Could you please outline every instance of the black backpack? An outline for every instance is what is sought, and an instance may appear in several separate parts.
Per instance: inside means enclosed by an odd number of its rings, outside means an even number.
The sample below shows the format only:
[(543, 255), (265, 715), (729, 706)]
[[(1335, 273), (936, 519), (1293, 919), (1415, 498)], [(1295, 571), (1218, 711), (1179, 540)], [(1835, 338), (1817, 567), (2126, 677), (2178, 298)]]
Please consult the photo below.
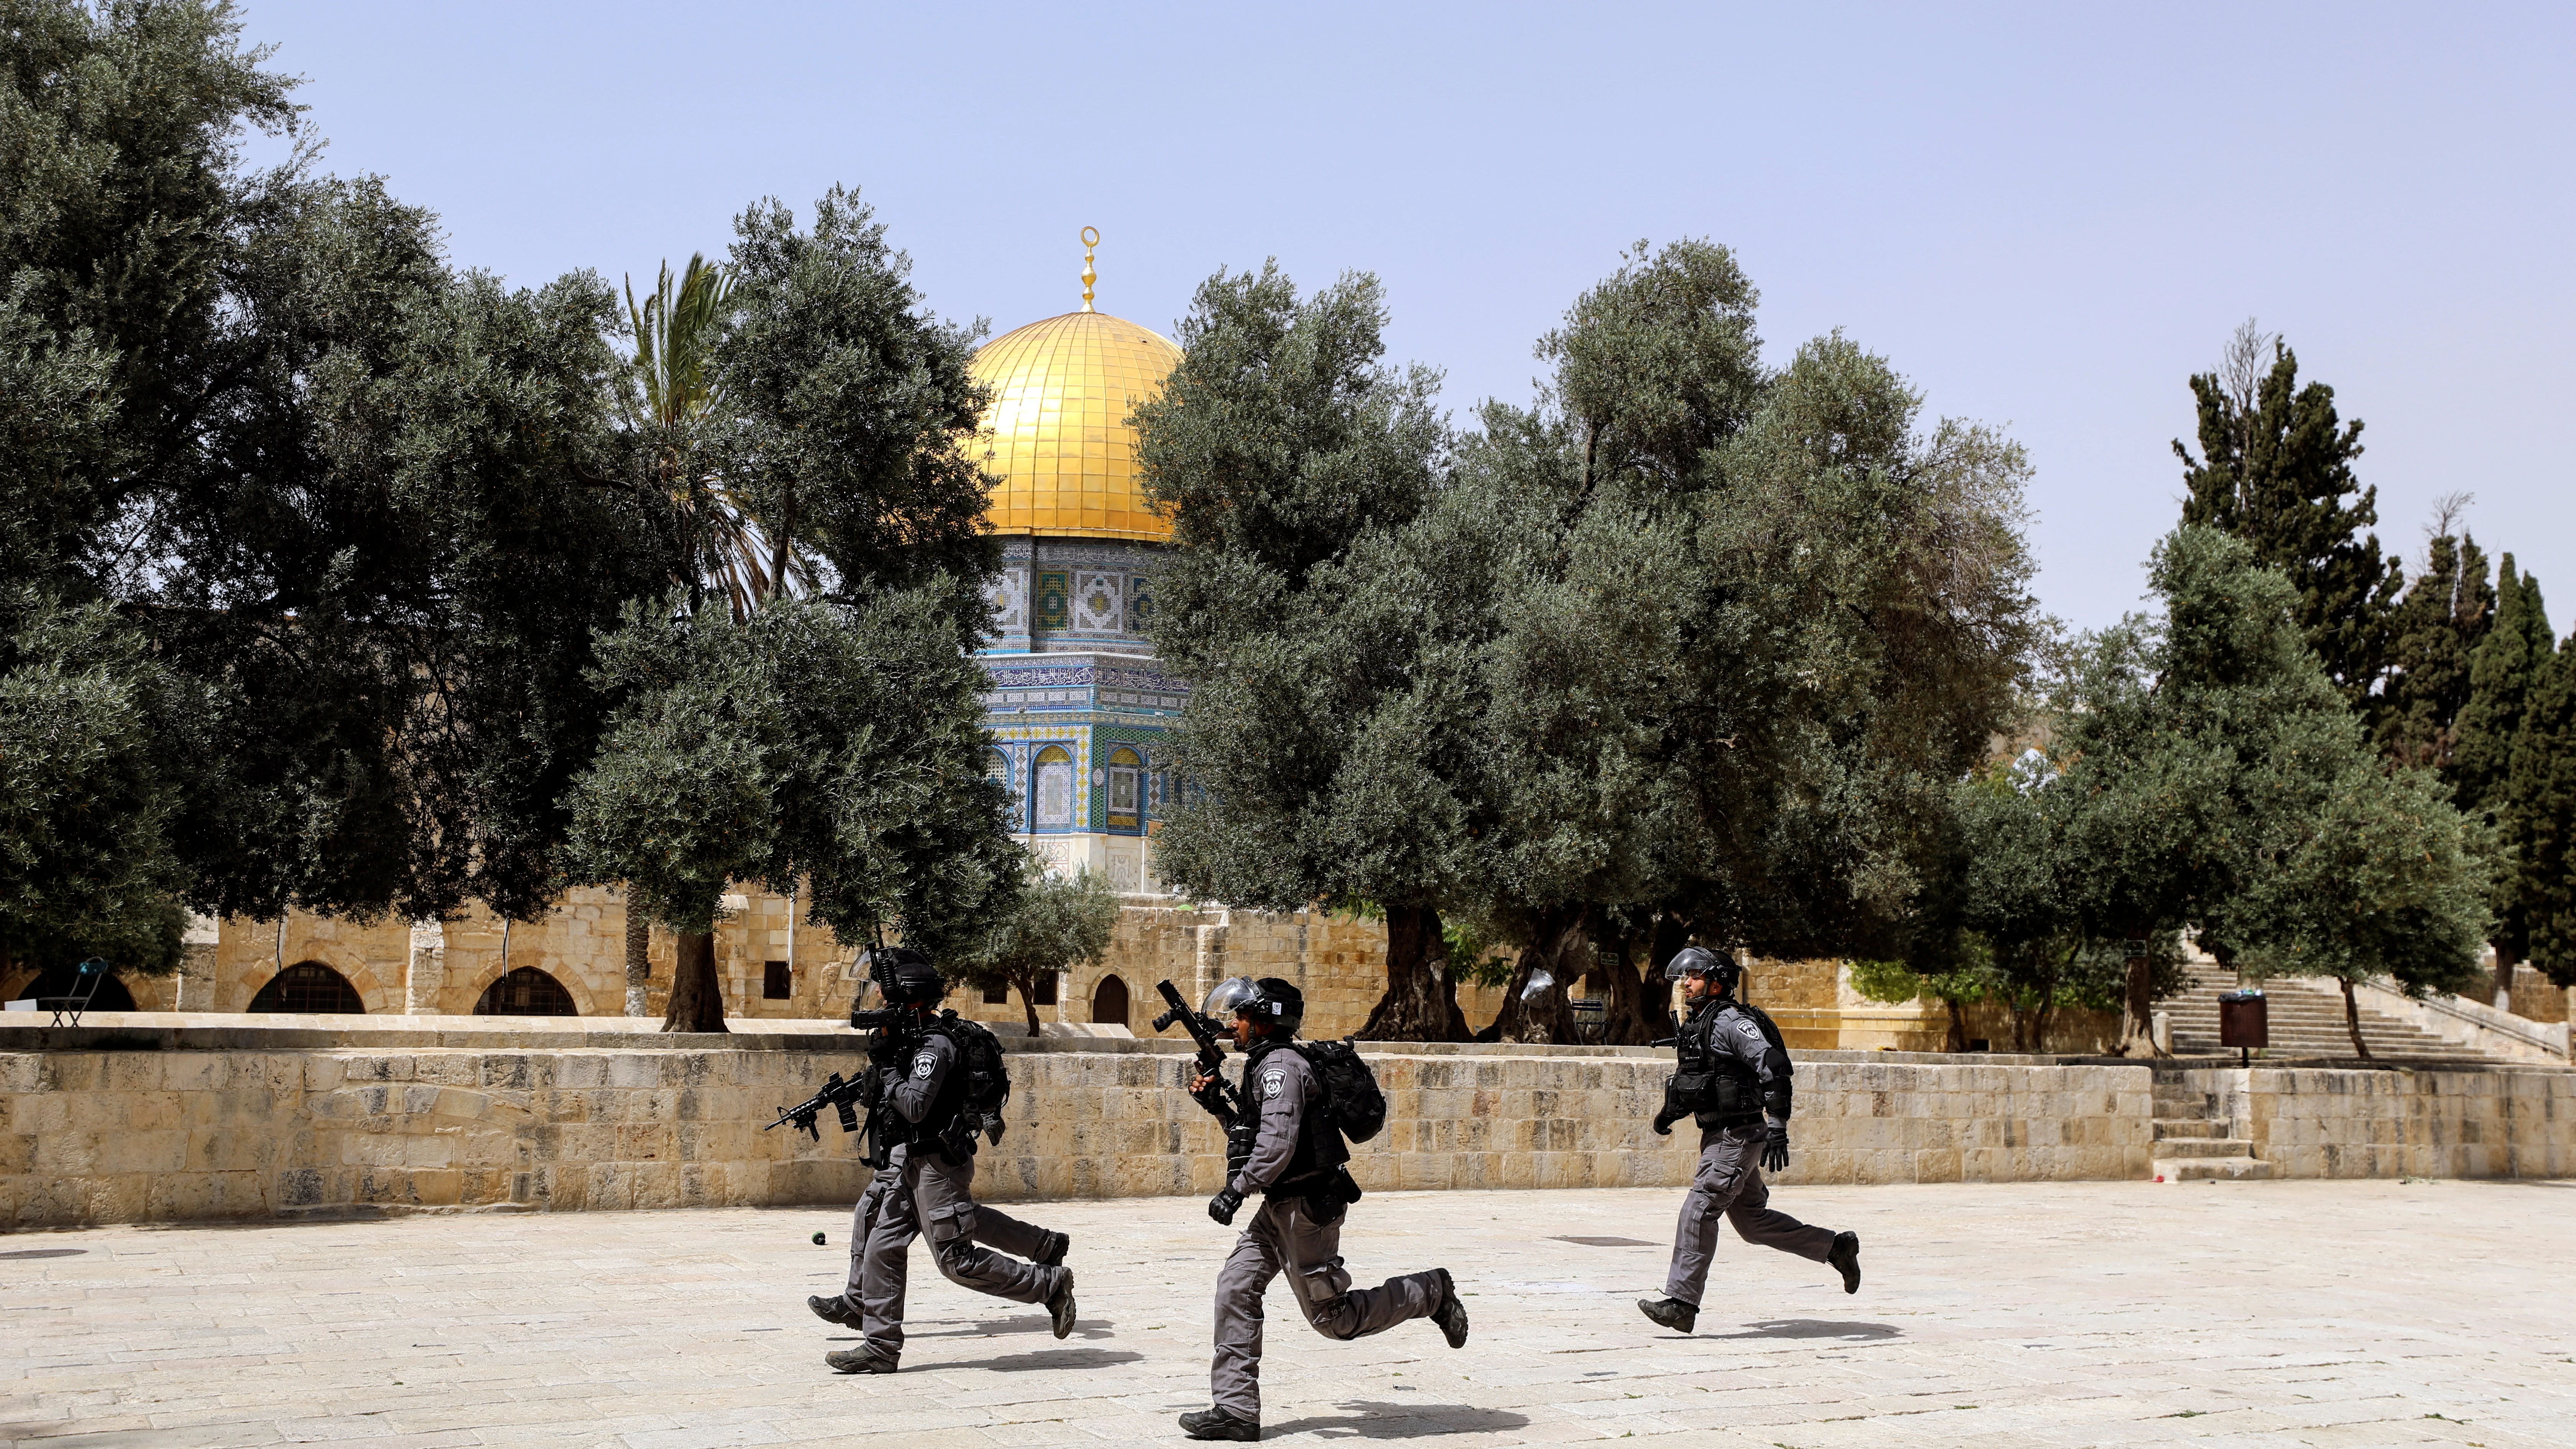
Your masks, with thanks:
[(1323, 1083), (1327, 1109), (1334, 1124), (1348, 1142), (1356, 1143), (1368, 1141), (1384, 1127), (1387, 1101), (1368, 1064), (1362, 1059), (1349, 1038), (1339, 1041), (1309, 1041), (1293, 1043)]
[(1004, 1113), (1010, 1094), (1010, 1084), (998, 1039), (985, 1025), (947, 1010), (931, 1028), (946, 1035), (958, 1052), (962, 1084), (958, 1122), (959, 1136), (969, 1139), (980, 1130), (996, 1145), (1005, 1132)]
[(1739, 1000), (1728, 1002), (1728, 1008), (1741, 1012), (1753, 1020), (1770, 1046), (1778, 1052), (1785, 1068), (1783, 1076), (1794, 1077), (1794, 1067), (1780, 1030), (1767, 1013), (1749, 1003)]

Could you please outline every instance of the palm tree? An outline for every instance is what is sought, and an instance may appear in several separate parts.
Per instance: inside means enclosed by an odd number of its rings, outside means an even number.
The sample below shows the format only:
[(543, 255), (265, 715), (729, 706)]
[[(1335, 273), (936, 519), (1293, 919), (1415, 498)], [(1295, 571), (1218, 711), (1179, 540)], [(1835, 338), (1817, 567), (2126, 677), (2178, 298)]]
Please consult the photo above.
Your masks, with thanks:
[[(797, 555), (785, 530), (766, 529), (718, 467), (707, 464), (713, 434), (725, 426), (725, 401), (712, 353), (731, 319), (732, 280), (723, 269), (694, 253), (677, 280), (664, 262), (655, 289), (639, 303), (628, 277), (625, 290), (635, 353), (618, 391), (618, 409), (629, 430), (650, 441), (653, 472), (671, 505), (675, 581), (688, 587), (694, 608), (712, 587), (722, 589), (736, 623), (745, 621), (771, 597), (814, 590), (811, 565)], [(711, 940), (692, 934), (674, 943), (678, 962), (665, 1029), (722, 1030), (722, 1004), (708, 996), (712, 981)], [(627, 1016), (648, 1016), (650, 919), (629, 898), (626, 930)]]
[(628, 426), (656, 437), (654, 467), (671, 496), (680, 546), (676, 549), (695, 603), (709, 587), (722, 588), (738, 623), (772, 597), (812, 591), (813, 572), (785, 532), (765, 525), (718, 469), (701, 466), (694, 459), (710, 431), (724, 425), (724, 397), (710, 357), (731, 315), (732, 280), (725, 270), (694, 253), (678, 280), (664, 262), (656, 289), (639, 304), (628, 277), (626, 295), (636, 351), (618, 401)]

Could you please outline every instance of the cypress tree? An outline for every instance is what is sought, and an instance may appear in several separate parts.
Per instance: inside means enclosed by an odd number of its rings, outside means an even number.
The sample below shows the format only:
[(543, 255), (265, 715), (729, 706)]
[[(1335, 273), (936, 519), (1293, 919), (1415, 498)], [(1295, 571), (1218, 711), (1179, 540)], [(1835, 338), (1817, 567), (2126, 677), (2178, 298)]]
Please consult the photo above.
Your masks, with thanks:
[(2516, 854), (2503, 892), (2529, 961), (2558, 986), (2576, 985), (2576, 637), (2537, 663), (2528, 711), (2514, 744), (2507, 786), (2512, 815), (2508, 826)]
[[(2527, 813), (2517, 781), (2517, 754), (2544, 679), (2554, 660), (2553, 637), (2536, 577), (2518, 572), (2513, 555), (2506, 554), (2498, 573), (2498, 603), (2493, 623), (2471, 660), (2470, 696), (2458, 719), (2456, 748), (2447, 773), (2462, 808), (2493, 823), (2500, 843), (2514, 852), (2497, 877), (2493, 939), (2501, 975), (2530, 954), (2530, 931), (2525, 884), (2532, 869)], [(2533, 787), (2547, 775), (2535, 758), (2521, 769), (2519, 784)]]
[(2485, 557), (2472, 538), (2443, 534), (2430, 540), (2427, 568), (2412, 583), (2395, 613), (2390, 673), (2382, 699), (2376, 739), (2397, 763), (2446, 770), (2458, 746), (2458, 721), (2471, 696), (2472, 661), (2494, 618), (2497, 594), (2489, 582)]
[(2553, 637), (2536, 577), (2518, 573), (2513, 554), (2503, 555), (2496, 587), (2497, 602), (2490, 626), (2470, 658), (2469, 696), (2457, 717), (2455, 746), (2446, 773), (2463, 808), (2493, 811), (2501, 806), (2511, 762), (2511, 751), (2540, 667), (2552, 652)]
[[(2283, 570), (2298, 593), (2296, 618), (2303, 635), (2350, 704), (2375, 714), (2372, 690), (2387, 665), (2390, 615), (2402, 583), (2402, 569), (2382, 556), (2376, 534), (2361, 532), (2376, 523), (2376, 489), (2359, 484), (2351, 464), (2361, 453), (2361, 421), (2339, 421), (2332, 387), (2317, 381), (2299, 385), (2295, 354), (2276, 338), (2264, 338), (2249, 325), (2239, 331), (2225, 369), (2189, 379), (2197, 401), (2199, 458), (2177, 439), (2172, 446), (2187, 468), (2183, 524), (2217, 528), (2251, 543), (2257, 563)], [(2271, 358), (2265, 367), (2260, 348), (2269, 341)]]

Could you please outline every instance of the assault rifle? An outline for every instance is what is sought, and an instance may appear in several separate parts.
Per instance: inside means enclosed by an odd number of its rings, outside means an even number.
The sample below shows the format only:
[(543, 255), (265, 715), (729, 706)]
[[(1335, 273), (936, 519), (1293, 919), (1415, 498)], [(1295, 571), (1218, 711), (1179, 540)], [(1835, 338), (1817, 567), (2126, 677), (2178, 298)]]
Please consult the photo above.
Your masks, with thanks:
[(834, 1110), (844, 1134), (861, 1131), (860, 1111), (865, 1109), (872, 1118), (882, 1083), (882, 1075), (872, 1069), (855, 1080), (845, 1080), (836, 1072), (830, 1075), (821, 1090), (804, 1102), (784, 1109), (776, 1120), (764, 1127), (763, 1131), (792, 1123), (819, 1144), (818, 1116), (826, 1109)]
[(1195, 1061), (1201, 1073), (1212, 1078), (1210, 1111), (1230, 1130), (1242, 1112), (1240, 1101), (1219, 1071), (1226, 1054), (1221, 1039), (1224, 1029), (1219, 1023), (1189, 1007), (1168, 978), (1158, 983), (1157, 990), (1170, 1008), (1152, 1020), (1152, 1029), (1160, 1033), (1177, 1023), (1183, 1027), (1199, 1048)]

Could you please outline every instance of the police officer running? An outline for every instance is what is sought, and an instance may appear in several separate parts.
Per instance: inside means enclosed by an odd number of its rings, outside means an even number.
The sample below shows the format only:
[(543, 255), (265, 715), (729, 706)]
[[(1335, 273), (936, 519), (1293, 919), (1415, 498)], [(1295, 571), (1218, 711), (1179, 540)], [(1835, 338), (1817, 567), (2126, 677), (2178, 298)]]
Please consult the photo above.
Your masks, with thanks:
[(1847, 1294), (1857, 1292), (1861, 1277), (1857, 1234), (1810, 1226), (1770, 1207), (1762, 1173), (1783, 1171), (1789, 1159), (1787, 1125), (1792, 1103), (1790, 1061), (1766, 1015), (1732, 996), (1742, 973), (1738, 964), (1699, 947), (1686, 947), (1666, 964), (1665, 977), (1682, 981), (1689, 1013), (1677, 1036), (1679, 1070), (1668, 1084), (1665, 1104), (1652, 1121), (1656, 1133), (1669, 1136), (1674, 1121), (1690, 1115), (1703, 1130), (1698, 1170), (1681, 1209), (1664, 1298), (1638, 1301), (1649, 1320), (1684, 1333), (1692, 1332), (1716, 1245), (1718, 1220), (1724, 1216), (1742, 1240), (1828, 1263), (1840, 1271)]
[[(1453, 1349), (1464, 1345), (1469, 1331), (1468, 1317), (1445, 1268), (1391, 1278), (1378, 1288), (1354, 1290), (1338, 1250), (1342, 1218), (1359, 1193), (1344, 1165), (1350, 1159), (1318, 1073), (1292, 1041), (1303, 1012), (1302, 994), (1287, 980), (1232, 978), (1212, 991), (1202, 1011), (1221, 1022), (1231, 1015), (1235, 1042), (1248, 1053), (1242, 1076), (1242, 1116), (1228, 1123), (1229, 1178), (1207, 1207), (1212, 1220), (1229, 1227), (1246, 1198), (1259, 1194), (1263, 1201), (1219, 1273), (1215, 1296), (1212, 1408), (1180, 1415), (1179, 1424), (1193, 1440), (1260, 1440), (1259, 1378), (1266, 1286), (1284, 1271), (1307, 1322), (1326, 1337), (1350, 1341), (1412, 1319), (1431, 1317)], [(1191, 1083), (1191, 1094), (1223, 1122), (1231, 1115), (1220, 1102), (1221, 1077), (1201, 1073)]]
[[(895, 1373), (903, 1345), (909, 1245), (926, 1231), (940, 1272), (962, 1287), (1010, 1300), (1047, 1306), (1055, 1338), (1067, 1337), (1075, 1320), (1072, 1271), (1061, 1264), (1068, 1240), (979, 1205), (971, 1198), (976, 1133), (956, 1130), (966, 1100), (958, 1044), (930, 1016), (947, 987), (926, 954), (897, 947), (885, 954), (884, 992), (902, 1025), (879, 1034), (890, 1058), (889, 1086), (873, 1120), (885, 1160), (854, 1214), (853, 1262), (848, 1289), (840, 1298), (808, 1300), (818, 1317), (862, 1330), (860, 1346), (826, 1355), (828, 1365), (844, 1373)], [(1026, 1254), (1032, 1262), (989, 1250), (983, 1243)]]

